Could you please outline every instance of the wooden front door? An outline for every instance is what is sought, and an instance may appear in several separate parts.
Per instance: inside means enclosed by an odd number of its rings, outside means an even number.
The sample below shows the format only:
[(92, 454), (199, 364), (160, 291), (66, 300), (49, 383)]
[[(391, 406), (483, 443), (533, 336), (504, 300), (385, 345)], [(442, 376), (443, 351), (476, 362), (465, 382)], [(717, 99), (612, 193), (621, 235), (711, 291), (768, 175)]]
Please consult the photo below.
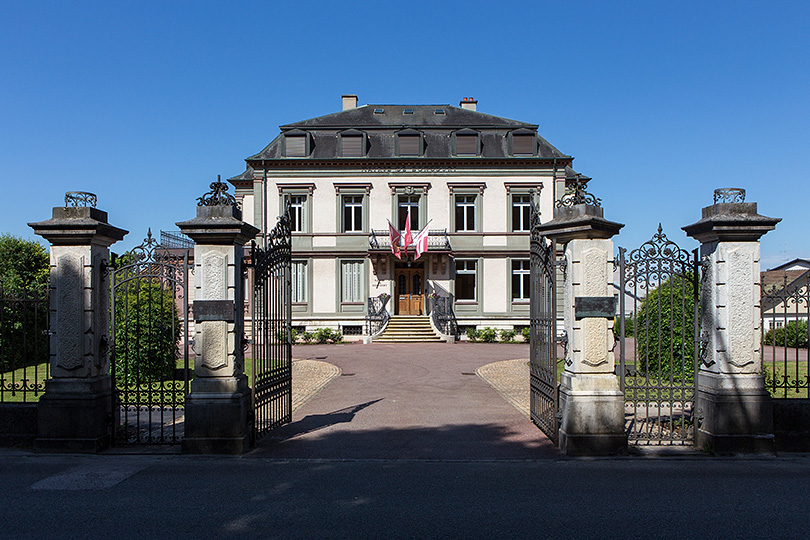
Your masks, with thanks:
[(424, 285), (424, 269), (420, 268), (402, 268), (395, 271), (396, 294), (396, 314), (401, 315), (423, 315), (424, 297), (423, 293)]

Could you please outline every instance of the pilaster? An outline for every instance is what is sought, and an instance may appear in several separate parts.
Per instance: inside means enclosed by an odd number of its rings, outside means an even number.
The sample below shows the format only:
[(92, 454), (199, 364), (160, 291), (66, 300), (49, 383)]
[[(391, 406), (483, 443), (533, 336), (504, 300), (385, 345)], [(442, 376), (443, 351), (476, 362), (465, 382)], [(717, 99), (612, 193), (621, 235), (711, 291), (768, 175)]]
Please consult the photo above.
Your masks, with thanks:
[(610, 455), (626, 452), (627, 440), (624, 430), (624, 400), (614, 368), (612, 327), (615, 310), (611, 286), (613, 271), (613, 243), (611, 239), (623, 225), (605, 220), (598, 200), (588, 195), (590, 204), (579, 203), (558, 208), (554, 219), (540, 226), (542, 234), (564, 244), (565, 257), (563, 307), (564, 330), (566, 338), (565, 369), (561, 377), (559, 393), (561, 420), (559, 434), (559, 444), (562, 451), (569, 455)]
[[(761, 372), (760, 259), (759, 239), (781, 220), (758, 215), (756, 203), (744, 203), (744, 190), (716, 190), (714, 205), (703, 208), (701, 220), (682, 229), (702, 243), (700, 249), (703, 268), (700, 303), (701, 321), (698, 385), (696, 402), (697, 418), (696, 445), (718, 452), (773, 452), (773, 417), (771, 399), (765, 388)], [(728, 203), (729, 192), (735, 199)]]
[(251, 395), (244, 369), (244, 285), (242, 263), (245, 243), (255, 237), (259, 230), (241, 220), (241, 213), (230, 196), (221, 196), (228, 187), (220, 183), (213, 183), (214, 195), (220, 189), (220, 197), (201, 198), (196, 217), (188, 221), (177, 223), (183, 233), (195, 240), (195, 288), (192, 309), (195, 321), (194, 350), (195, 354), (194, 377), (185, 406), (185, 432), (181, 451), (189, 453), (215, 453), (238, 454), (249, 450), (252, 445), (252, 412)]
[(128, 232), (108, 224), (107, 213), (95, 208), (95, 195), (75, 192), (66, 195), (66, 206), (53, 208), (51, 219), (29, 224), (35, 232), (50, 242), (50, 377), (45, 384), (46, 390), (38, 405), (38, 434), (34, 448), (43, 451), (97, 452), (110, 444), (113, 384), (111, 380), (108, 350), (109, 328), (109, 285), (107, 273), (109, 246), (123, 238)]

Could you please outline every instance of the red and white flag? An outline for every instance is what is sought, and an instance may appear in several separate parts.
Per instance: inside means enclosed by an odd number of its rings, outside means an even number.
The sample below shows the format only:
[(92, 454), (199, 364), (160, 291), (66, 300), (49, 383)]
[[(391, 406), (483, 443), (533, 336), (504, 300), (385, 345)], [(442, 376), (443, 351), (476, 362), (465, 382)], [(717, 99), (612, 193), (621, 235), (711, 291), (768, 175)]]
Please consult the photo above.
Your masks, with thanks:
[(403, 238), (403, 244), (402, 249), (407, 252), (407, 249), (409, 245), (413, 244), (413, 238), (411, 228), (411, 219), (410, 206), (409, 206), (406, 220)]
[(414, 241), (416, 254), (415, 259), (418, 259), (422, 254), (428, 250), (428, 244), (429, 230), (426, 225), (419, 234), (415, 237)]
[(389, 228), (389, 232), (392, 252), (396, 258), (401, 259), (401, 254), (400, 245), (401, 234), (397, 230), (391, 223), (388, 219)]

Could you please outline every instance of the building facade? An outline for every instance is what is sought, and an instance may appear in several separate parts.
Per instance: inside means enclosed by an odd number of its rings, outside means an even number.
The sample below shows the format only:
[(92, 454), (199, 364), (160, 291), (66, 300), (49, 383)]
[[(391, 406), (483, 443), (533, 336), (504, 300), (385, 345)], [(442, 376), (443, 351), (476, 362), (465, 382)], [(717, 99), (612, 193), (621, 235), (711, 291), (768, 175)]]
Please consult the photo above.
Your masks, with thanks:
[[(536, 206), (543, 222), (552, 218), (555, 200), (564, 194), (566, 185), (579, 177), (571, 167), (573, 158), (559, 151), (536, 132), (539, 126), (479, 112), (473, 98), (463, 99), (458, 105), (357, 105), (357, 96), (343, 96), (343, 109), (339, 112), (281, 126), (279, 135), (260, 152), (247, 158), (246, 172), (229, 179), (243, 208), (244, 219), (266, 234), (288, 203), (291, 211), (293, 236), (292, 300), (294, 325), (309, 330), (320, 327), (340, 328), (346, 335), (361, 333), (370, 298), (389, 294), (388, 310), (391, 315), (427, 315), (436, 296), (450, 296), (459, 327), (514, 328), (528, 325), (530, 212)], [(392, 251), (388, 222), (403, 233), (409, 216), (413, 236), (425, 228), (429, 228), (428, 251), (417, 258), (413, 246), (398, 259)]]

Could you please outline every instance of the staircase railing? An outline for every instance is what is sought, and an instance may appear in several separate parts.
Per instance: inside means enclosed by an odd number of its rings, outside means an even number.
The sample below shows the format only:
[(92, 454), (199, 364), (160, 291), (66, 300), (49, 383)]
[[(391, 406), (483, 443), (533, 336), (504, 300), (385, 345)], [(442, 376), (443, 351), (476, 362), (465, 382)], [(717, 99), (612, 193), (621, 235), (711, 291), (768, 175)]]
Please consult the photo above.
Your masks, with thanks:
[(431, 307), (431, 315), (434, 325), (442, 334), (453, 336), (457, 341), (460, 336), (456, 317), (453, 310), (454, 300), (453, 295), (446, 296), (434, 295), (430, 295)]
[(384, 295), (368, 298), (368, 306), (366, 318), (366, 325), (367, 335), (374, 336), (382, 332), (390, 319), (390, 315), (386, 308), (390, 296)]

